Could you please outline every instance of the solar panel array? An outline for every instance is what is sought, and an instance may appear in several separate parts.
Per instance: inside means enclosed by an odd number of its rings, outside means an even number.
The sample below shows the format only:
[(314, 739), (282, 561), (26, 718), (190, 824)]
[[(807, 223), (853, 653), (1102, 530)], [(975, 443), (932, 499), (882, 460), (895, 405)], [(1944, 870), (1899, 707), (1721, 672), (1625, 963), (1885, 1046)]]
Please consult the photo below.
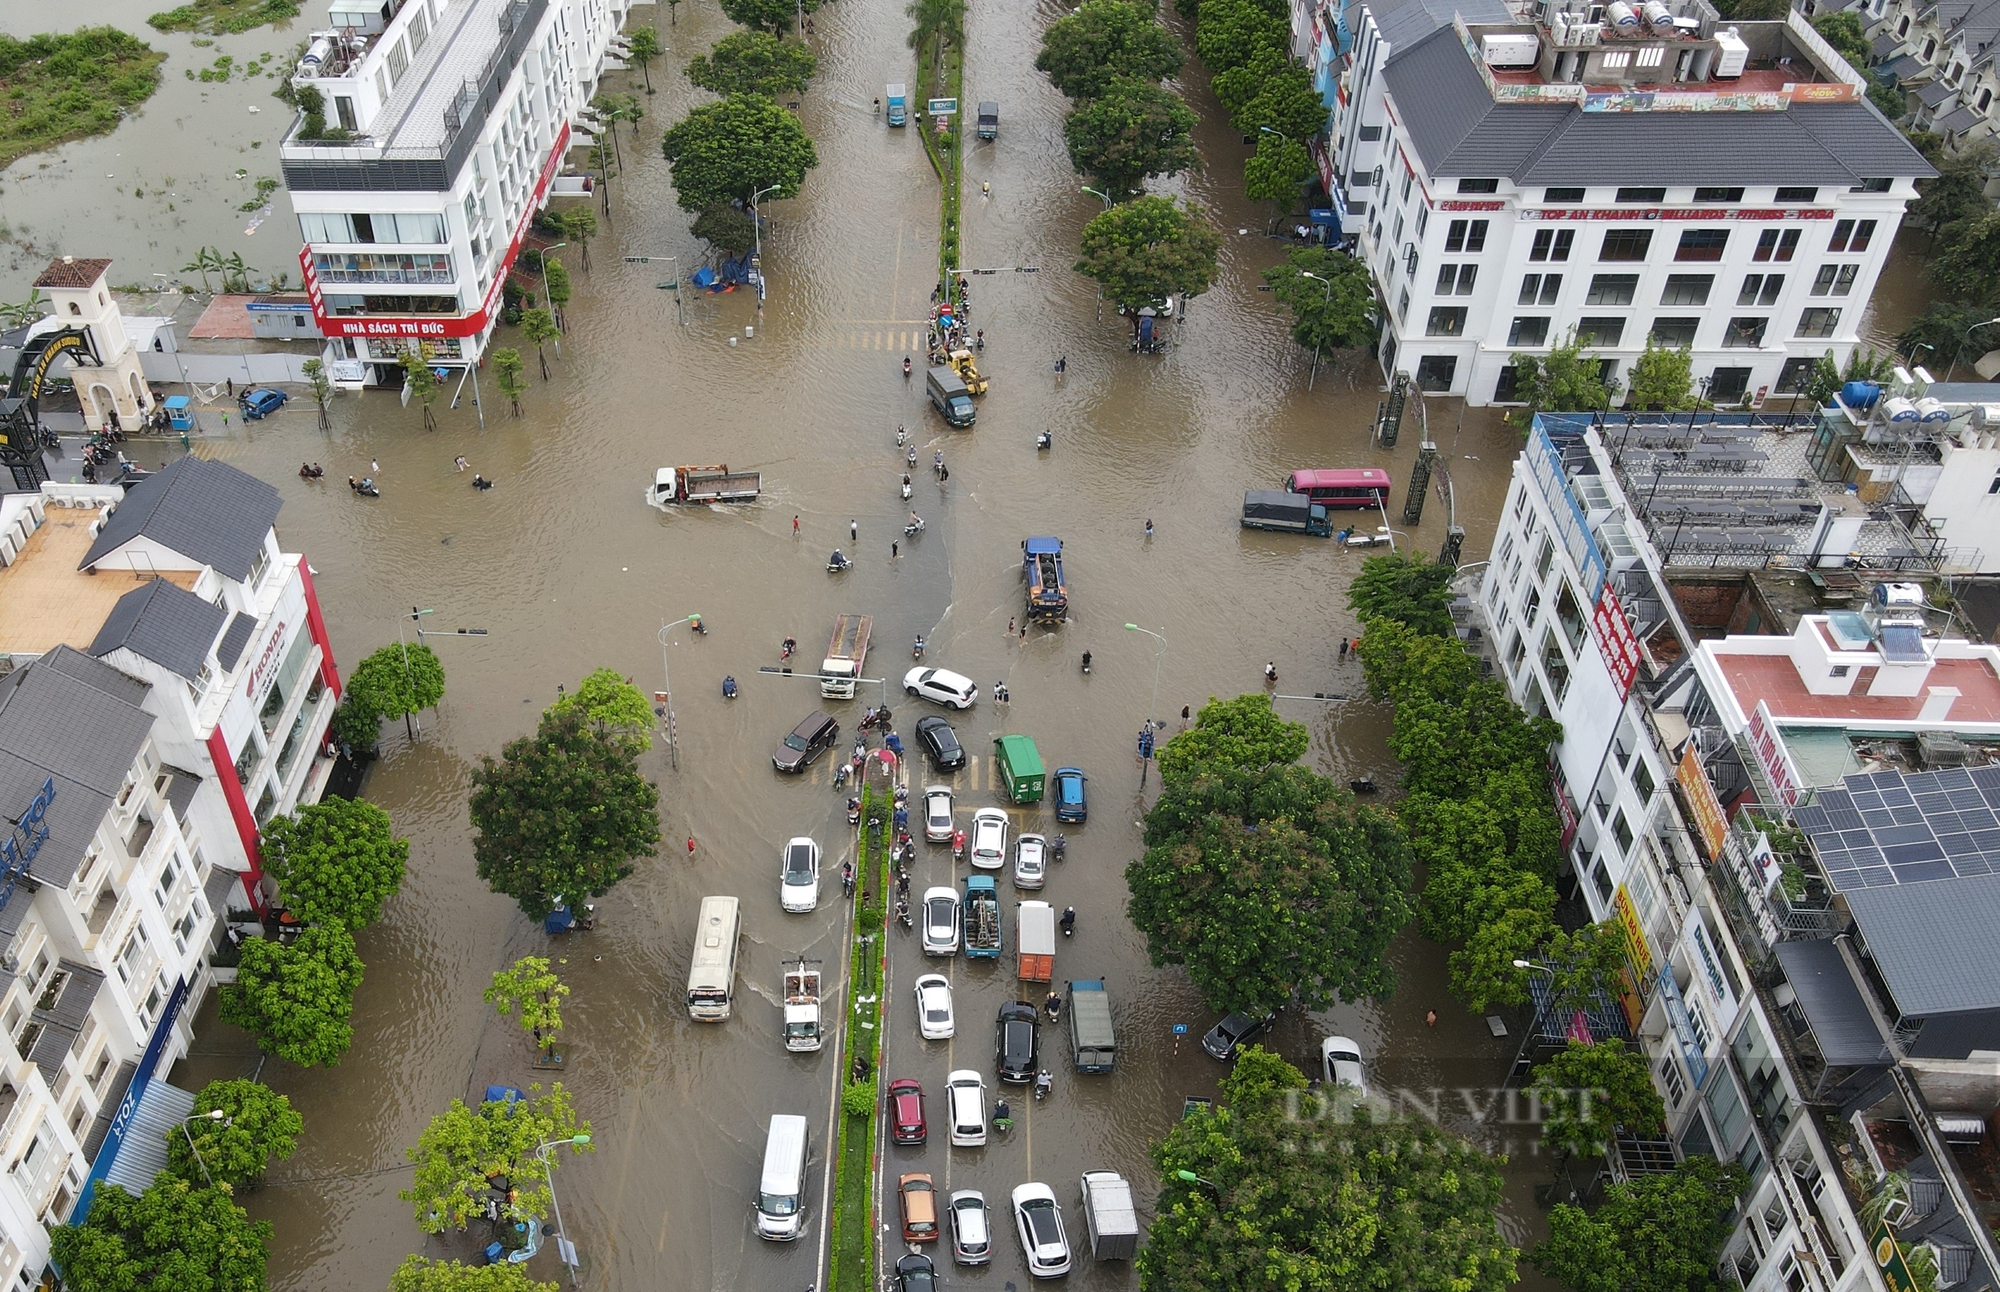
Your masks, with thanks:
[(1849, 775), (1839, 788), (1822, 791), (1814, 803), (1795, 810), (1794, 822), (1811, 840), (1830, 882), (1839, 890), (1906, 884), (2000, 873), (2000, 764), (1968, 769), (1955, 768), (1911, 774), (1889, 771)]

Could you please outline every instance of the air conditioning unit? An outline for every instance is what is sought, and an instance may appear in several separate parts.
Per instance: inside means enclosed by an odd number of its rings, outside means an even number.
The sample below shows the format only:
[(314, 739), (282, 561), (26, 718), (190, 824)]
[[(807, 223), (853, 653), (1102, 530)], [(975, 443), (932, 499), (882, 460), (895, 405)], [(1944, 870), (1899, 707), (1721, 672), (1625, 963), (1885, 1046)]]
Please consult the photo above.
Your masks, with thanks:
[(1520, 70), (1534, 67), (1539, 60), (1540, 42), (1536, 36), (1529, 34), (1487, 34), (1482, 39), (1482, 59), (1489, 68), (1504, 70)]
[(1571, 27), (1571, 42), (1578, 46), (1595, 46), (1601, 43), (1603, 28), (1602, 23), (1587, 23)]

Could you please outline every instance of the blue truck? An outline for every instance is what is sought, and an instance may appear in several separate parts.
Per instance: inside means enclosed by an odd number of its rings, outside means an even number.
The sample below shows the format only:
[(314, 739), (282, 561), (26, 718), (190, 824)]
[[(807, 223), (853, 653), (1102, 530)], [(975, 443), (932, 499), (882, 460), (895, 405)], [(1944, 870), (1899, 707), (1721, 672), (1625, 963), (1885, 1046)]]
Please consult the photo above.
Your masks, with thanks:
[(995, 882), (991, 875), (970, 875), (965, 879), (963, 909), (964, 950), (969, 958), (999, 958), (1003, 948), (1002, 917)]
[(886, 86), (887, 124), (892, 127), (904, 127), (907, 122), (908, 99), (906, 87), (903, 83), (891, 83)]
[(1026, 583), (1026, 617), (1031, 621), (1061, 621), (1067, 616), (1068, 600), (1061, 557), (1063, 545), (1058, 537), (1031, 537), (1023, 540), (1023, 570)]

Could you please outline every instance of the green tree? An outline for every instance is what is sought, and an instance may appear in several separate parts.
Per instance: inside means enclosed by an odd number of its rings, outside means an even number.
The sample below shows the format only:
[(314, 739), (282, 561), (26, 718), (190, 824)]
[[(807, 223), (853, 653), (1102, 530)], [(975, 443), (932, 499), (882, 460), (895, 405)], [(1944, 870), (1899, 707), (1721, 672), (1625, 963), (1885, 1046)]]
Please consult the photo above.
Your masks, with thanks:
[[(1517, 1006), (1527, 1001), (1527, 973), (1514, 963), (1528, 956), (1558, 930), (1552, 915), (1555, 894), (1538, 876), (1526, 876), (1517, 887), (1474, 886), (1471, 894), (1490, 914), (1475, 923), (1461, 948), (1451, 952), (1447, 960), (1449, 989), (1474, 1013), (1482, 1013), (1496, 1002)], [(1520, 897), (1524, 891), (1529, 897), (1547, 897), (1546, 905), (1512, 905), (1494, 899)], [(1426, 888), (1426, 903), (1432, 897)]]
[(816, 70), (817, 55), (801, 41), (784, 39), (763, 30), (732, 33), (717, 43), (709, 53), (695, 57), (687, 66), (687, 76), (694, 85), (721, 95), (758, 94), (775, 99), (783, 95), (803, 93)]
[(316, 803), (299, 806), (293, 815), (277, 815), (263, 829), (260, 842), (263, 864), (277, 884), (283, 905), (307, 924), (333, 924), (352, 932), (378, 920), (383, 903), (401, 889), (409, 854), (408, 840), (395, 837), (390, 816), (373, 802), (329, 796)]
[(1349, 588), (1348, 603), (1365, 625), (1377, 619), (1391, 619), (1414, 630), (1443, 637), (1455, 635), (1455, 626), (1449, 612), (1453, 568), (1431, 561), (1423, 553), (1411, 551), (1366, 557), (1361, 571)]
[(1304, 754), (1310, 743), (1309, 729), (1302, 723), (1287, 721), (1275, 713), (1268, 693), (1248, 693), (1226, 701), (1212, 699), (1197, 712), (1194, 724), (1159, 748), (1158, 760), (1162, 783), (1185, 783), (1200, 772), (1227, 769), (1261, 770), (1270, 766), (1294, 763)]
[(425, 430), (436, 430), (433, 406), (440, 393), (440, 383), (424, 357), (406, 350), (398, 357), (405, 376), (405, 383), (411, 395), (420, 405)]
[(518, 349), (510, 347), (493, 350), (492, 359), (499, 390), (509, 401), (512, 412), (515, 417), (521, 416), (520, 396), (527, 390), (524, 360)]
[(1282, 58), (1288, 42), (1288, 27), (1284, 16), (1274, 13), (1256, 0), (1203, 0), (1195, 30), (1195, 51), (1212, 75), (1224, 72), (1256, 59), (1266, 51), (1276, 51)]
[(1535, 1067), (1530, 1092), (1544, 1111), (1541, 1138), (1545, 1147), (1568, 1156), (1593, 1157), (1604, 1154), (1615, 1131), (1622, 1129), (1641, 1136), (1656, 1134), (1664, 1127), (1664, 1105), (1653, 1085), (1642, 1052), (1627, 1049), (1623, 1041), (1615, 1038), (1590, 1045), (1571, 1040), (1564, 1049)]
[(1345, 790), (1306, 768), (1284, 765), (1256, 771), (1205, 766), (1187, 783), (1171, 779), (1147, 820), (1145, 855), (1127, 867), (1130, 919), (1146, 935), (1153, 964), (1182, 964), (1209, 1006), (1261, 1014), (1297, 998), (1309, 1011), (1391, 991), (1395, 980), (1384, 956), (1389, 942), (1414, 913), (1409, 854), (1393, 819), (1373, 808), (1357, 808)]
[(202, 279), (204, 292), (213, 291), (208, 276), (211, 271), (222, 267), (222, 257), (215, 248), (204, 246), (198, 250), (194, 260), (180, 268), (180, 273), (198, 273)]
[(1315, 173), (1312, 159), (1305, 146), (1273, 135), (1261, 135), (1255, 152), (1245, 161), (1245, 193), (1251, 200), (1272, 201), (1274, 227), (1286, 207), (1297, 202), (1303, 185)]
[(1866, 96), (1892, 123), (1908, 113), (1907, 99), (1903, 89), (1877, 74), (1869, 72)]
[(1283, 73), (1290, 61), (1276, 48), (1259, 48), (1247, 62), (1214, 74), (1211, 78), (1211, 89), (1231, 118), (1260, 94), (1268, 82)]
[(585, 677), (574, 691), (566, 692), (553, 708), (558, 711), (580, 709), (601, 735), (628, 745), (635, 754), (643, 754), (652, 747), (651, 728), (654, 716), (648, 698), (614, 669), (600, 668)]
[(1262, 275), (1275, 297), (1293, 311), (1292, 339), (1303, 348), (1337, 350), (1372, 345), (1377, 335), (1377, 307), (1372, 279), (1363, 260), (1323, 246), (1291, 249), (1283, 263), (1265, 269)]
[(1328, 111), (1308, 69), (1287, 61), (1263, 80), (1254, 96), (1232, 113), (1232, 124), (1244, 134), (1257, 134), (1268, 128), (1286, 137), (1296, 146), (1303, 148), (1305, 140), (1321, 133), (1327, 128)]
[(1073, 167), (1117, 198), (1135, 189), (1148, 177), (1168, 176), (1199, 167), (1200, 160), (1191, 135), (1198, 117), (1176, 94), (1155, 83), (1123, 78), (1108, 83), (1100, 96), (1086, 100), (1068, 114), (1063, 129)]
[(1935, 250), (1929, 266), (1930, 277), (1937, 286), (1957, 299), (1972, 301), (1990, 301), (2000, 294), (2000, 212), (1987, 207), (1980, 214), (1963, 219), (1948, 228)]
[(723, 14), (741, 26), (781, 33), (791, 25), (795, 12), (802, 8), (805, 13), (815, 12), (819, 5), (819, 0), (807, 0), (801, 5), (795, 0), (720, 0)]
[(631, 745), (614, 736), (601, 734), (581, 709), (545, 713), (536, 734), (508, 743), (497, 762), (489, 756), (472, 775), (471, 815), (477, 872), (494, 890), (512, 897), (531, 918), (540, 919), (562, 901), (575, 910), (631, 873), (634, 859), (651, 855), (660, 839), (657, 787), (639, 773)]
[(536, 1150), (543, 1143), (586, 1136), (586, 1143), (572, 1145), (572, 1152), (595, 1152), (587, 1140), (590, 1124), (578, 1121), (569, 1092), (557, 1081), (544, 1096), (539, 1085), (529, 1086), (529, 1097), (517, 1101), (484, 1103), (475, 1110), (456, 1098), (445, 1112), (435, 1117), (406, 1155), (416, 1166), (412, 1187), (397, 1196), (413, 1204), (415, 1221), (426, 1234), (464, 1228), (482, 1210), (492, 1176), (505, 1176), (513, 1186), (511, 1211), (517, 1218), (534, 1221), (547, 1215), (550, 1207), (549, 1171), (560, 1148), (543, 1158)]
[(305, 360), (301, 366), (318, 413), (320, 429), (324, 431), (330, 428), (329, 408), (334, 388), (323, 361), (317, 358)]
[(1853, 350), (1844, 369), (1835, 361), (1831, 350), (1825, 351), (1815, 363), (1810, 377), (1799, 393), (1799, 397), (1821, 407), (1829, 406), (1843, 385), (1851, 381), (1886, 382), (1892, 378), (1894, 369), (1900, 361), (1896, 356), (1862, 345)]
[(1971, 341), (1975, 327), (1993, 315), (1985, 305), (1943, 301), (1935, 301), (1909, 324), (1896, 340), (1898, 351), (1913, 365), (1923, 365), (1941, 378), (1948, 378), (1950, 366), (1955, 366), (1954, 359)]
[(1848, 11), (1826, 13), (1812, 19), (1811, 25), (1839, 55), (1848, 61), (1855, 69), (1866, 73), (1869, 54), (1869, 44), (1860, 16)]
[(1417, 1292), (1504, 1292), (1515, 1280), (1517, 1255), (1498, 1230), (1502, 1185), (1497, 1159), (1421, 1118), (1374, 1119), (1336, 1109), (1304, 1090), (1304, 1076), (1276, 1056), (1255, 1047), (1241, 1055), (1221, 1085), (1225, 1107), (1179, 1120), (1152, 1151), (1162, 1184), (1146, 1243), (1136, 1257), (1140, 1287), (1149, 1292), (1214, 1292), (1243, 1288), (1288, 1289), (1298, 1292), (1371, 1289)]
[[(168, 1169), (197, 1188), (210, 1181), (233, 1188), (261, 1180), (271, 1157), (282, 1161), (293, 1155), (304, 1123), (285, 1096), (253, 1080), (212, 1080), (196, 1096), (193, 1119), (167, 1133)], [(226, 1114), (222, 1120), (208, 1116), (218, 1110)]]
[(355, 734), (366, 733), (365, 738), (351, 743), (373, 745), (377, 726), (382, 719), (407, 718), (422, 709), (435, 707), (444, 695), (444, 673), (441, 662), (430, 648), (422, 644), (408, 645), (400, 642), (377, 649), (350, 670), (342, 707), (354, 711), (351, 723)]
[(484, 1265), (467, 1265), (454, 1260), (432, 1260), (412, 1253), (392, 1275), (389, 1292), (560, 1292), (558, 1283), (534, 1281), (520, 1265), (506, 1262)]
[(1693, 408), (1695, 403), (1692, 387), (1692, 352), (1690, 348), (1659, 346), (1649, 335), (1644, 351), (1631, 368), (1628, 406), (1638, 409), (1680, 411)]
[(552, 309), (554, 319), (559, 329), (565, 327), (564, 309), (573, 296), (573, 281), (566, 267), (554, 259), (548, 259), (544, 267), (545, 290)]
[(587, 205), (577, 205), (569, 208), (556, 217), (556, 222), (564, 240), (578, 246), (581, 252), (581, 265), (587, 272), (590, 268), (589, 241), (598, 233), (599, 223), (595, 212)]
[(550, 376), (545, 349), (546, 343), (557, 337), (559, 330), (550, 309), (537, 307), (525, 310), (521, 319), (523, 338), (536, 346), (541, 377), (546, 382)]
[(1578, 1292), (1706, 1292), (1715, 1287), (1716, 1262), (1730, 1233), (1736, 1199), (1748, 1183), (1742, 1168), (1701, 1154), (1684, 1159), (1671, 1174), (1646, 1176), (1635, 1182), (1609, 1185), (1595, 1214), (1562, 1202), (1549, 1213), (1549, 1237), (1534, 1250), (1532, 1260), (1543, 1272)]
[(224, 1187), (199, 1187), (176, 1175), (163, 1173), (141, 1194), (135, 1197), (118, 1184), (98, 1183), (90, 1212), (83, 1225), (50, 1227), (50, 1259), (62, 1269), (65, 1286), (76, 1292), (264, 1292), (272, 1227), (268, 1221), (253, 1222)]
[(907, 39), (908, 48), (919, 51), (934, 40), (937, 44), (938, 57), (941, 62), (944, 44), (963, 46), (964, 37), (965, 0), (909, 0), (905, 13), (913, 22), (913, 28)]
[(518, 1015), (522, 1028), (530, 1032), (538, 1048), (545, 1054), (552, 1052), (556, 1037), (562, 1029), (561, 1004), (571, 990), (553, 971), (545, 957), (527, 956), (518, 960), (510, 967), (496, 972), (483, 997), (503, 1018)]
[(641, 66), (649, 96), (655, 93), (650, 80), (650, 64), (664, 52), (665, 46), (651, 26), (641, 26), (632, 30), (627, 37), (627, 48), (630, 59)]
[(242, 947), (237, 982), (221, 987), (218, 1012), (223, 1021), (255, 1034), (261, 1049), (302, 1067), (334, 1066), (351, 1044), (353, 997), (364, 971), (351, 934), (334, 924), (309, 927), (289, 944), (266, 938), (250, 938)]
[(1186, 58), (1178, 41), (1155, 18), (1150, 7), (1125, 0), (1086, 0), (1079, 6), (1048, 27), (1035, 67), (1047, 75), (1052, 85), (1073, 100), (1084, 100), (1102, 93), (1114, 79), (1123, 78), (1155, 83), (1178, 74)]
[(691, 232), (717, 249), (739, 255), (751, 251), (758, 241), (754, 219), (737, 202), (716, 202), (704, 209), (692, 224)]
[(1221, 240), (1219, 233), (1195, 205), (1181, 206), (1170, 197), (1146, 196), (1115, 207), (1093, 218), (1083, 231), (1077, 271), (1095, 280), (1108, 298), (1124, 309), (1158, 304), (1173, 295), (1195, 296), (1206, 290), (1213, 279)]
[(1598, 358), (1589, 353), (1573, 329), (1545, 355), (1518, 352), (1509, 357), (1517, 372), (1517, 390), (1528, 405), (1528, 413), (1608, 410), (1618, 384), (1615, 378), (1604, 379)]
[(1558, 1009), (1567, 1009), (1600, 993), (1611, 999), (1621, 990), (1628, 965), (1625, 934), (1621, 925), (1614, 919), (1582, 926), (1574, 932), (1561, 932), (1549, 940), (1540, 958), (1552, 971), (1551, 989)]
[(1940, 173), (1934, 178), (1918, 181), (1920, 196), (1908, 208), (1908, 223), (1927, 232), (1931, 244), (1934, 248), (1943, 230), (1960, 222), (1989, 212), (1991, 204), (1985, 193), (1986, 186), (2000, 164), (2000, 158), (1991, 142), (1984, 141), (1931, 159)]
[(779, 200), (795, 197), (807, 171), (818, 165), (817, 152), (795, 116), (764, 95), (740, 94), (693, 109), (689, 116), (665, 133), (662, 149), (671, 166), (679, 206), (694, 213), (734, 198), (747, 201), (756, 192), (775, 185), (771, 198)]

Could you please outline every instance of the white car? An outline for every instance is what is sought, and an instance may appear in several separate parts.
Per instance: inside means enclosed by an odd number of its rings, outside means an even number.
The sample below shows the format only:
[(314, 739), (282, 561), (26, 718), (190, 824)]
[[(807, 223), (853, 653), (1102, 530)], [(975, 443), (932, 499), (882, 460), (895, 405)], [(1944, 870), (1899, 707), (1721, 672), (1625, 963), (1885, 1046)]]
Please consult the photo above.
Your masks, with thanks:
[(961, 710), (971, 708), (978, 698), (978, 688), (971, 679), (947, 670), (919, 666), (908, 671), (904, 679), (906, 693), (943, 705)]
[(1039, 1182), (1030, 1182), (1017, 1187), (1012, 1194), (1012, 1204), (1030, 1275), (1037, 1278), (1051, 1278), (1067, 1274), (1071, 1267), (1071, 1254), (1062, 1223), (1060, 1207), (1051, 1188)]
[(970, 842), (970, 865), (976, 869), (997, 870), (1004, 865), (1008, 831), (1008, 818), (1002, 809), (984, 808), (974, 814)]
[(922, 949), (927, 956), (952, 956), (958, 952), (961, 914), (959, 894), (951, 887), (939, 886), (926, 889), (922, 901)]
[(786, 844), (781, 860), (781, 907), (787, 913), (809, 913), (816, 909), (819, 889), (821, 850), (811, 837), (795, 837)]
[(955, 1028), (951, 985), (943, 975), (927, 974), (917, 978), (914, 985), (916, 994), (920, 1034), (926, 1040), (944, 1040), (953, 1038)]
[(1019, 889), (1038, 890), (1043, 887), (1046, 879), (1048, 853), (1045, 839), (1037, 834), (1023, 834), (1016, 840), (1013, 885)]
[(982, 1193), (969, 1189), (952, 1192), (948, 1205), (951, 1216), (953, 1258), (960, 1265), (972, 1266), (988, 1264), (991, 1260), (992, 1252), (987, 1206)]
[(1342, 1036), (1329, 1036), (1322, 1041), (1320, 1049), (1323, 1082), (1326, 1087), (1347, 1086), (1364, 1096), (1368, 1093), (1359, 1046), (1352, 1039)]
[(924, 788), (924, 801), (925, 838), (934, 843), (950, 842), (954, 832), (954, 801), (953, 792), (949, 786), (934, 785)]
[(982, 1075), (976, 1070), (964, 1069), (950, 1072), (947, 1079), (946, 1104), (950, 1130), (950, 1144), (955, 1147), (982, 1147), (987, 1140), (986, 1089)]

